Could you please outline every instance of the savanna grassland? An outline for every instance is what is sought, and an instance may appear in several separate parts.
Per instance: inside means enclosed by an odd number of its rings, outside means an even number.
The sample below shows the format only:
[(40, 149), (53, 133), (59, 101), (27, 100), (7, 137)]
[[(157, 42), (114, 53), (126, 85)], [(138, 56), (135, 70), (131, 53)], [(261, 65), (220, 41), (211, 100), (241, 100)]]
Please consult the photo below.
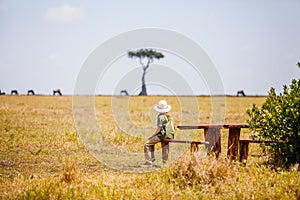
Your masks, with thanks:
[[(267, 156), (256, 144), (250, 145), (250, 155), (246, 166), (234, 161), (226, 160), (227, 135), (222, 133), (222, 154), (218, 160), (209, 155), (204, 159), (186, 152), (176, 161), (169, 166), (164, 166), (154, 171), (147, 173), (125, 173), (121, 171), (109, 169), (91, 155), (79, 138), (73, 117), (72, 96), (57, 97), (49, 96), (0, 96), (0, 199), (7, 199), (300, 199), (300, 173), (296, 166), (289, 169), (274, 169), (265, 164)], [(95, 97), (95, 112), (102, 133), (108, 142), (122, 149), (134, 152), (143, 152), (144, 137), (133, 137), (122, 132), (115, 123), (133, 124), (134, 126), (128, 127), (132, 132), (137, 127), (147, 126), (150, 131), (155, 129), (155, 115), (150, 110), (162, 98), (166, 99), (173, 107), (171, 114), (175, 121), (176, 125), (189, 123), (209, 123), (213, 118), (211, 97), (196, 97), (197, 108), (180, 108), (188, 103), (192, 97), (185, 97), (179, 101), (176, 97), (118, 97), (120, 101), (124, 101), (128, 107), (125, 109), (131, 120), (122, 122), (122, 108), (112, 108), (112, 97)], [(224, 102), (220, 102), (219, 107), (225, 109), (225, 121), (233, 123), (244, 123), (247, 118), (246, 109), (251, 108), (253, 102), (260, 106), (264, 101), (265, 97), (226, 97)], [(245, 129), (241, 133), (242, 138), (250, 138), (249, 130)], [(194, 112), (199, 112), (198, 120), (191, 117)], [(199, 138), (203, 137), (202, 132), (198, 131)], [(181, 137), (179, 130), (176, 137)], [(153, 133), (149, 131), (149, 136)]]

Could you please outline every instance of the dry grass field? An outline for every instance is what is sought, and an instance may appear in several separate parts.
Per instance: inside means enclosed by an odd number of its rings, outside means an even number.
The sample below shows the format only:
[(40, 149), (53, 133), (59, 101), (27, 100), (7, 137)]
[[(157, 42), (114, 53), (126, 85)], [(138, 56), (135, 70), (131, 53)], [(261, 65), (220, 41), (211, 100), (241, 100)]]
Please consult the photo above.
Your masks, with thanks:
[[(158, 168), (146, 173), (136, 173), (110, 169), (96, 159), (86, 143), (87, 139), (75, 128), (81, 125), (73, 116), (72, 97), (68, 96), (57, 97), (49, 96), (0, 96), (0, 199), (7, 199), (290, 199), (300, 199), (300, 175), (299, 170), (292, 168), (288, 170), (273, 169), (264, 164), (267, 157), (260, 149), (259, 145), (251, 144), (247, 167), (236, 161), (227, 161), (226, 156), (227, 139), (226, 130), (222, 131), (222, 154), (218, 160), (211, 156), (203, 158), (190, 154), (187, 147), (180, 157), (167, 166), (162, 165)], [(101, 137), (110, 144), (124, 151), (138, 153), (142, 153), (146, 137), (151, 135), (155, 127), (155, 113), (151, 109), (161, 98), (166, 99), (173, 107), (171, 114), (174, 118), (176, 125), (199, 123), (209, 123), (213, 118), (214, 113), (220, 109), (225, 111), (225, 121), (232, 123), (244, 123), (247, 118), (246, 109), (250, 108), (253, 103), (260, 105), (264, 102), (265, 97), (227, 97), (220, 101), (215, 109), (210, 97), (106, 97), (95, 97), (94, 109)], [(201, 130), (186, 133), (178, 130), (175, 136), (179, 138), (186, 134), (198, 139), (204, 139)], [(245, 129), (242, 133), (242, 139), (250, 136), (249, 130)], [(126, 163), (128, 158), (124, 157), (117, 161)], [(140, 165), (145, 161), (141, 158)], [(85, 119), (84, 115), (80, 118)]]

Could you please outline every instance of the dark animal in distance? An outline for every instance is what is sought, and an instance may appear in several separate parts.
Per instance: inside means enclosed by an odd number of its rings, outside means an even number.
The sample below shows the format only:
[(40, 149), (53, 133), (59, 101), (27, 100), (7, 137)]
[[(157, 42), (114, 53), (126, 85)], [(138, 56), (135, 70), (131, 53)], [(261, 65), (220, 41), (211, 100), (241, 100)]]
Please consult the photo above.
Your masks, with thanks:
[(130, 94), (126, 91), (128, 90), (121, 90), (120, 93), (120, 95), (124, 95), (123, 94), (127, 96)]
[(28, 90), (27, 95), (35, 95), (35, 94), (34, 90)]
[(238, 92), (237, 90), (237, 96), (246, 96), (243, 90), (239, 90)]
[(11, 90), (11, 95), (18, 95), (19, 94), (17, 90)]
[(5, 95), (5, 92), (2, 92), (0, 89), (0, 95)]
[(61, 96), (62, 96), (62, 94), (60, 90), (61, 89), (55, 89), (57, 90), (53, 90), (53, 95), (54, 97), (56, 93), (57, 94)]

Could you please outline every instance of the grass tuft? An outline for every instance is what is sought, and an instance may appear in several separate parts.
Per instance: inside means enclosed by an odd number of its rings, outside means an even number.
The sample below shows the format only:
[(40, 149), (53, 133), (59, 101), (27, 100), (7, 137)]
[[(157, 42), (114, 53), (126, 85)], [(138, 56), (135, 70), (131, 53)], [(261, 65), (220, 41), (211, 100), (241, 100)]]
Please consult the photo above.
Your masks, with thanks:
[(61, 181), (66, 183), (70, 183), (77, 182), (79, 181), (81, 176), (80, 177), (80, 173), (75, 163), (68, 160), (65, 163), (65, 164), (61, 177)]
[(195, 154), (187, 154), (182, 158), (178, 161), (176, 163), (172, 168), (172, 176), (176, 182), (177, 181), (182, 182), (184, 186), (192, 186), (201, 184), (214, 186), (215, 184), (223, 181), (232, 175), (236, 166), (233, 162), (231, 162), (224, 158), (214, 159), (216, 158), (212, 156), (208, 156), (204, 159), (199, 157)]

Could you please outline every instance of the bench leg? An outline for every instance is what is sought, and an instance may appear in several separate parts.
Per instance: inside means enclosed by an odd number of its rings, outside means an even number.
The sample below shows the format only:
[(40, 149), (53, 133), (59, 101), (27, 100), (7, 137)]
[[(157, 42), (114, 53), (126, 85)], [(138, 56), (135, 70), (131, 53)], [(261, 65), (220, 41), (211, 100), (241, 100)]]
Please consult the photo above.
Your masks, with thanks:
[(206, 128), (208, 129), (204, 129), (204, 133), (205, 141), (208, 141), (209, 143), (207, 146), (206, 144), (208, 153), (214, 152), (215, 153), (217, 158), (218, 158), (221, 152), (221, 132), (220, 128)]
[(169, 142), (161, 142), (162, 148), (162, 159), (163, 163), (165, 163), (170, 160), (170, 153), (169, 155), (170, 147)]
[(236, 128), (238, 129), (229, 129), (228, 145), (228, 149), (227, 156), (229, 159), (237, 159), (238, 157), (239, 146), (240, 130), (242, 129), (238, 128), (240, 129)]
[(195, 153), (199, 151), (199, 148), (198, 143), (192, 142), (191, 144), (191, 148), (190, 149), (191, 153)]
[(244, 162), (246, 163), (248, 156), (249, 146), (249, 142), (240, 142), (239, 156), (239, 160), (240, 162)]

